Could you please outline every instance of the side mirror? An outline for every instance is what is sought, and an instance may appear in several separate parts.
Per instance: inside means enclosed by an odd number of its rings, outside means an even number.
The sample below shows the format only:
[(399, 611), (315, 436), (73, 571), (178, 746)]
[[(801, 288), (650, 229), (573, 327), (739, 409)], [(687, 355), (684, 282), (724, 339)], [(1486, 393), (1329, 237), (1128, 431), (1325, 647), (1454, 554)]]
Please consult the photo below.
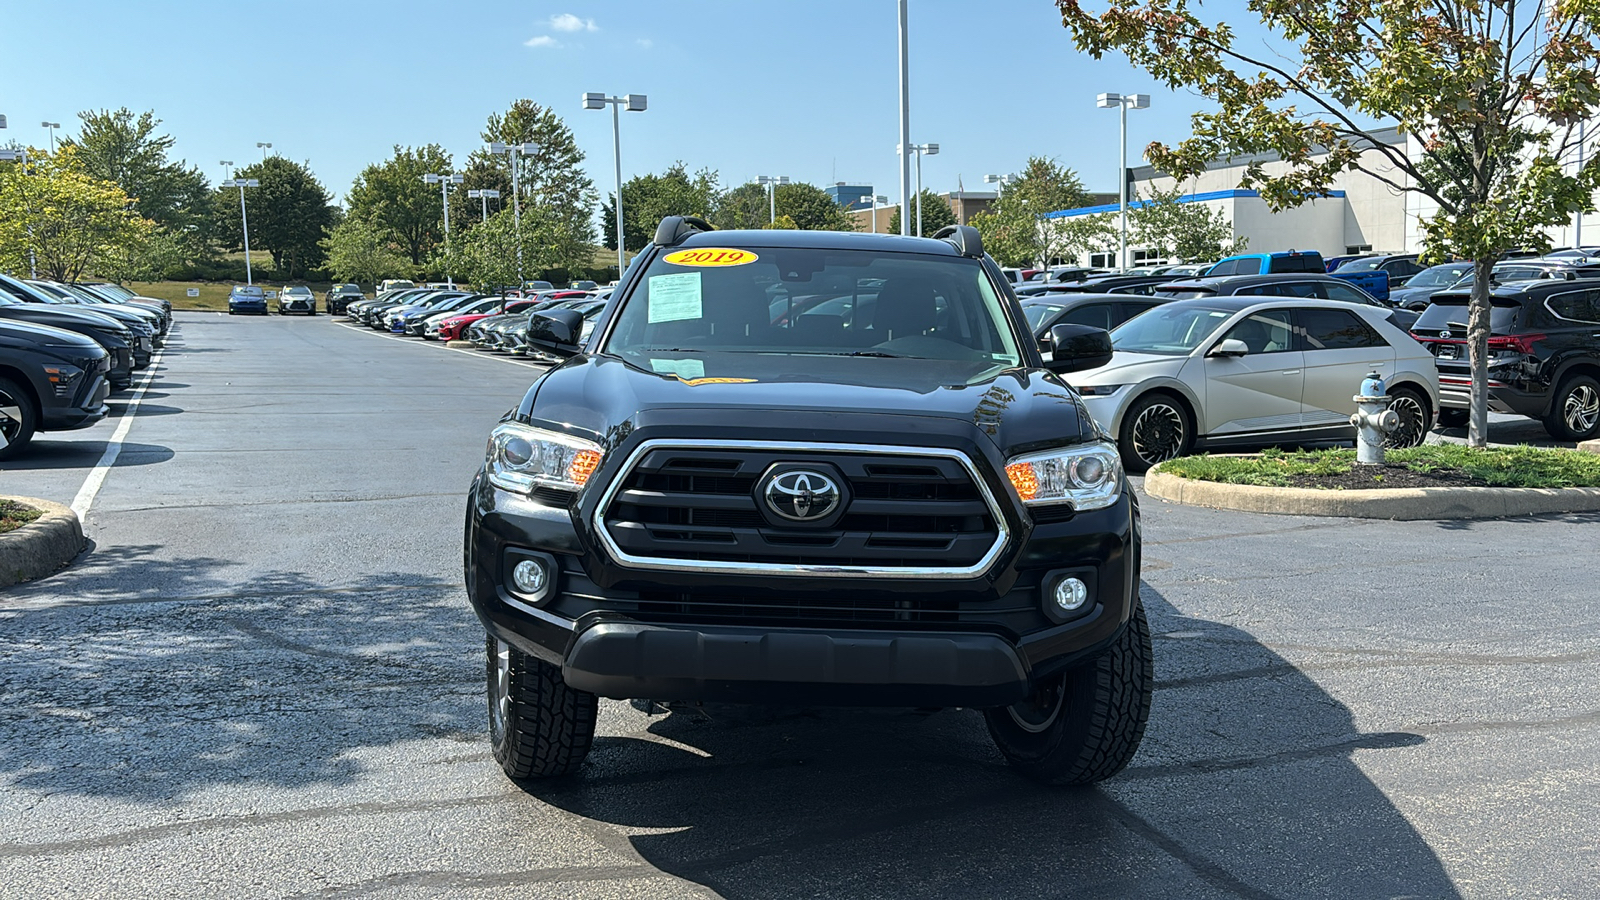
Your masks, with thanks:
[(579, 340), (584, 318), (580, 312), (570, 309), (559, 309), (530, 313), (527, 338), (529, 343), (562, 357), (576, 356), (580, 351)]
[(1048, 370), (1061, 374), (1096, 368), (1111, 363), (1114, 351), (1109, 332), (1104, 329), (1075, 324), (1058, 324), (1051, 329), (1048, 338), (1053, 347), (1053, 358), (1044, 365)]
[(1207, 355), (1214, 357), (1245, 357), (1249, 352), (1248, 346), (1244, 341), (1236, 339), (1225, 339), (1216, 344)]

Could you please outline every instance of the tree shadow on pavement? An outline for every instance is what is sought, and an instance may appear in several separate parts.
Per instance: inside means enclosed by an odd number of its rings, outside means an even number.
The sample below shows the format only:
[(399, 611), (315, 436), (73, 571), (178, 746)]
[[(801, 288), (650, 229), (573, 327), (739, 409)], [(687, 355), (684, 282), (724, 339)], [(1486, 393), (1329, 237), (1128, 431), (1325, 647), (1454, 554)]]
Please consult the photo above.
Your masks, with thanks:
[(1298, 670), (1240, 629), (1184, 617), (1147, 586), (1143, 595), (1156, 637), (1157, 693), (1146, 742), (1128, 770), (1096, 788), (1050, 788), (1028, 781), (1003, 764), (977, 714), (965, 711), (784, 710), (738, 707), (678, 710), (653, 718), (646, 733), (598, 739), (588, 767), (575, 780), (527, 786), (535, 796), (577, 814), (628, 829), (633, 849), (653, 866), (731, 897), (1038, 897), (1042, 896), (1281, 897), (1457, 896), (1433, 850), (1351, 758), (1356, 751), (1400, 753), (1424, 740), (1413, 734), (1358, 734), (1350, 711)]
[(163, 559), (160, 545), (97, 548), (94, 565), (72, 569), (45, 582), (4, 592), (0, 620), (0, 774), (10, 790), (108, 797), (160, 805), (182, 803), (192, 792), (213, 786), (246, 783), (271, 786), (342, 785), (361, 775), (365, 765), (351, 754), (363, 748), (444, 735), (477, 742), (483, 726), (482, 632), (455, 584), (410, 573), (376, 573), (331, 588), (294, 571), (256, 574), (243, 583), (231, 573), (236, 563), (214, 558)]

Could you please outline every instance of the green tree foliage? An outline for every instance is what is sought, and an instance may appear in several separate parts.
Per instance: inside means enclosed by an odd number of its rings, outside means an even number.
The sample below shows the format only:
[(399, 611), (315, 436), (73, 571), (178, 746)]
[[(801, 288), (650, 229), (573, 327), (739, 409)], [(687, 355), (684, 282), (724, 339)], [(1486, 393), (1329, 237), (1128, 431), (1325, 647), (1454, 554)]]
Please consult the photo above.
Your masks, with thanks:
[(1248, 242), (1246, 238), (1234, 235), (1231, 222), (1222, 211), (1209, 209), (1201, 204), (1182, 202), (1183, 190), (1176, 187), (1166, 191), (1151, 189), (1151, 196), (1138, 205), (1129, 205), (1130, 240), (1152, 251), (1158, 258), (1173, 259), (1187, 263), (1213, 261), (1229, 255), (1245, 252)]
[(1047, 261), (1051, 264), (1072, 264), (1086, 263), (1088, 254), (1098, 251), (1114, 250), (1118, 243), (1119, 232), (1116, 215), (1110, 212), (1066, 217), (1047, 218), (1043, 220), (1044, 227), (1049, 230)]
[[(556, 243), (549, 251), (557, 263), (551, 267), (578, 269), (591, 265), (595, 238), (592, 217), (598, 197), (592, 182), (582, 166), (585, 156), (565, 121), (548, 107), (520, 98), (503, 114), (491, 114), (481, 135), (484, 143), (503, 142), (509, 145), (532, 144), (532, 152), (516, 155), (525, 226), (530, 208), (542, 207), (541, 219), (555, 224), (546, 237)], [(469, 157), (467, 169), (468, 181), (462, 187), (488, 187), (501, 189), (505, 207), (513, 208), (511, 168), (507, 157), (479, 149)], [(477, 163), (503, 173), (503, 180), (493, 181), (486, 175), (478, 182)], [(476, 221), (479, 214), (475, 209), (465, 221)], [(463, 192), (462, 202), (470, 202)]]
[[(668, 215), (690, 215), (706, 218), (712, 216), (720, 195), (716, 172), (703, 169), (691, 175), (680, 160), (659, 175), (647, 174), (629, 179), (623, 186), (624, 238), (626, 247), (631, 253), (640, 250), (653, 239), (657, 225)], [(615, 250), (615, 194), (609, 196), (602, 210), (605, 247)]]
[[(854, 231), (854, 220), (821, 189), (808, 183), (797, 182), (777, 186), (775, 199), (777, 216), (788, 216), (798, 230)], [(718, 229), (758, 229), (767, 227), (772, 217), (766, 186), (750, 181), (717, 197), (712, 222)]]
[(792, 217), (786, 214), (778, 215), (778, 216), (767, 224), (761, 227), (765, 229), (778, 230), (798, 230), (798, 226)]
[(757, 229), (765, 227), (769, 222), (769, 204), (766, 187), (755, 182), (748, 182), (725, 192), (718, 197), (710, 221), (717, 229), (724, 230)]
[(436, 143), (417, 148), (395, 146), (393, 156), (382, 163), (370, 165), (359, 174), (347, 195), (347, 209), (350, 216), (371, 222), (405, 253), (414, 266), (419, 266), (443, 236), (443, 209), (439, 185), (424, 182), (424, 174), (454, 173), (451, 156)]
[(411, 273), (412, 267), (407, 259), (396, 250), (384, 230), (365, 219), (349, 216), (331, 229), (321, 243), (327, 266), (337, 278), (358, 283), (375, 284), (383, 279), (400, 277)]
[(552, 209), (540, 206), (523, 210), (520, 240), (513, 212), (508, 210), (492, 214), (488, 220), (474, 227), (458, 245), (451, 274), (486, 291), (522, 283), (517, 266), (519, 242), (523, 260), (523, 272), (529, 277), (538, 277), (549, 269), (560, 268), (561, 231), (567, 226)]
[(1049, 213), (1088, 206), (1090, 198), (1075, 172), (1047, 158), (1035, 157), (1029, 159), (1019, 178), (1003, 188), (991, 209), (974, 216), (970, 222), (982, 235), (986, 250), (1005, 266), (1023, 266), (1049, 263), (1058, 258), (1068, 258), (1068, 245), (1080, 245), (1096, 230), (1093, 223), (1051, 226), (1044, 217)]
[(80, 112), (80, 135), (61, 139), (60, 146), (73, 146), (79, 164), (87, 176), (114, 183), (133, 200), (135, 211), (170, 234), (162, 244), (186, 260), (207, 255), (213, 216), (210, 186), (202, 173), (182, 160), (172, 161), (168, 157), (176, 139), (158, 132), (161, 121), (150, 111), (135, 114), (126, 108)]
[[(300, 277), (323, 261), (322, 241), (326, 229), (335, 223), (336, 212), (331, 205), (331, 197), (307, 166), (278, 156), (273, 156), (235, 171), (237, 178), (260, 180), (260, 187), (245, 188), (245, 203), (249, 221), (251, 249), (270, 251), (276, 268), (288, 278)], [(218, 188), (215, 204), (217, 211), (215, 227), (219, 242), (232, 249), (243, 249), (242, 224), (238, 209), (238, 188)]]
[[(1260, 20), (1247, 41), (1236, 40), (1232, 24), (1203, 22), (1186, 0), (1113, 0), (1103, 13), (1086, 11), (1077, 0), (1059, 0), (1060, 12), (1079, 49), (1097, 57), (1118, 52), (1171, 88), (1196, 91), (1211, 102), (1192, 117), (1193, 136), (1174, 147), (1152, 143), (1145, 153), (1150, 162), (1176, 178), (1197, 174), (1213, 158), (1271, 153), (1284, 161), (1270, 170), (1258, 163), (1247, 167), (1240, 187), (1255, 188), (1273, 210), (1294, 206), (1323, 194), (1342, 171), (1360, 170), (1398, 192), (1421, 194), (1436, 209), (1421, 220), (1429, 256), (1471, 259), (1475, 269), (1467, 332), (1473, 379), (1469, 443), (1482, 448), (1486, 437), (1490, 270), (1501, 252), (1522, 246), (1548, 246), (1545, 230), (1593, 207), (1593, 193), (1600, 184), (1600, 157), (1575, 167), (1579, 123), (1594, 117), (1600, 91), (1600, 6), (1586, 0), (1548, 4), (1486, 3), (1481, 0), (1260, 0), (1249, 7)], [(1397, 122), (1417, 149), (1374, 140), (1373, 123)]]
[[(925, 189), (921, 192), (923, 236), (931, 236), (944, 226), (956, 224), (955, 214), (946, 200), (930, 190)], [(890, 234), (900, 234), (900, 211), (897, 205), (890, 216), (889, 230)], [(916, 213), (915, 198), (913, 198), (910, 234), (916, 235)]]
[(135, 258), (157, 232), (155, 223), (136, 214), (132, 200), (115, 183), (89, 175), (74, 146), (61, 146), (55, 154), (31, 155), (26, 170), (20, 162), (0, 163), (0, 270), (28, 272), (31, 254), (41, 275), (54, 281), (76, 281), (88, 274), (116, 276), (130, 258)]

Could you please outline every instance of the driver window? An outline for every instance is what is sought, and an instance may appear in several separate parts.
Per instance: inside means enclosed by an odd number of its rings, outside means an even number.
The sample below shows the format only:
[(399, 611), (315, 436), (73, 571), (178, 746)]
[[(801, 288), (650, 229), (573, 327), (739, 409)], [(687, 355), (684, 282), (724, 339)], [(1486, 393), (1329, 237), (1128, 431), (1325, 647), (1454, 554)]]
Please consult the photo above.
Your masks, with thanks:
[(1240, 340), (1247, 346), (1251, 354), (1282, 352), (1293, 349), (1292, 329), (1288, 310), (1265, 310), (1252, 314), (1234, 326), (1223, 336), (1222, 340)]

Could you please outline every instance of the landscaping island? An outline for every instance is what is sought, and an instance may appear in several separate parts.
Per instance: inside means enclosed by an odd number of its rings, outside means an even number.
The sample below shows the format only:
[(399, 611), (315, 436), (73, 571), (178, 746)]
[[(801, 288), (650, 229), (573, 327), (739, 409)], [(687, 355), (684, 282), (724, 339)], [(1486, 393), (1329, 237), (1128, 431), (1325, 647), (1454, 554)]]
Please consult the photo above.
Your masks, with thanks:
[(1153, 497), (1191, 505), (1269, 513), (1397, 519), (1477, 518), (1600, 510), (1600, 455), (1569, 450), (1522, 447), (1475, 449), (1447, 443), (1387, 452), (1384, 466), (1357, 464), (1354, 449), (1303, 451), (1268, 450), (1254, 456), (1191, 456), (1162, 463), (1148, 473), (1144, 489)]

